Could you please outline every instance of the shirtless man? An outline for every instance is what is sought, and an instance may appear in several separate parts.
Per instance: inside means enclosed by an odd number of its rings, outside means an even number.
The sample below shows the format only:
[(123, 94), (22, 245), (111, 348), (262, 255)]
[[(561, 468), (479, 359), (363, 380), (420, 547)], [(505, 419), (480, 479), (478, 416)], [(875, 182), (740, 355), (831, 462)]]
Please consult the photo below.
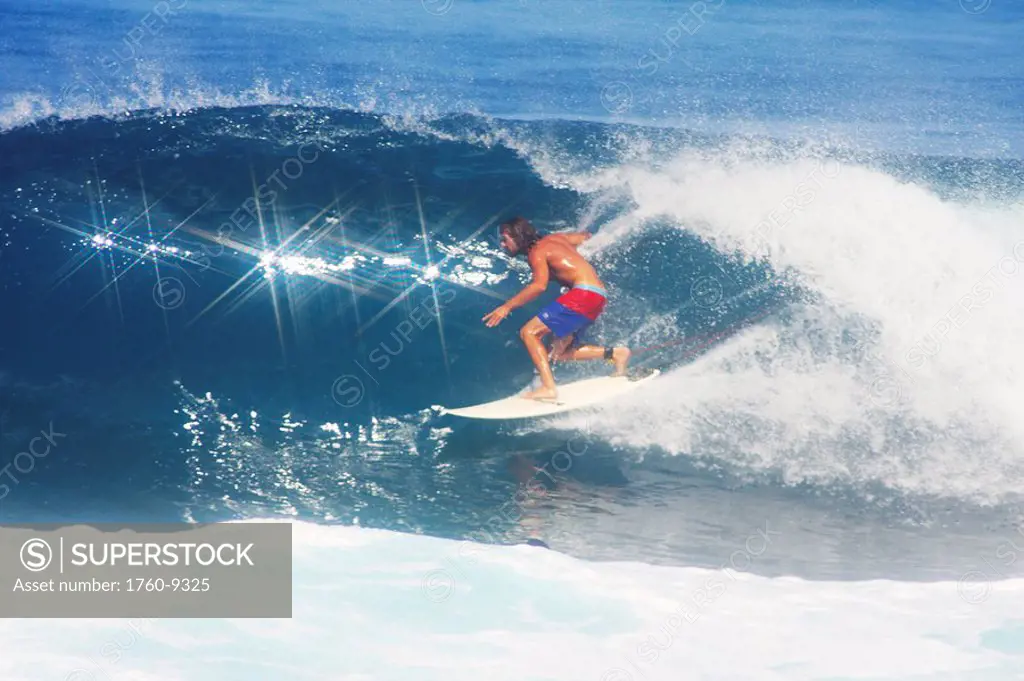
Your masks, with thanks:
[(577, 252), (576, 247), (591, 236), (588, 232), (560, 233), (541, 237), (526, 219), (518, 217), (501, 225), (499, 231), (504, 249), (513, 256), (526, 254), (534, 279), (521, 292), (483, 317), (487, 327), (494, 327), (507, 317), (512, 310), (533, 300), (546, 290), (551, 276), (571, 289), (545, 307), (521, 328), (520, 335), (541, 377), (542, 387), (522, 395), (529, 399), (548, 400), (557, 398), (557, 390), (542, 339), (551, 332), (555, 338), (550, 358), (555, 361), (605, 359), (614, 363), (616, 376), (624, 375), (631, 351), (625, 347), (603, 347), (592, 345), (580, 345), (581, 335), (603, 311), (607, 296), (604, 286), (591, 265)]

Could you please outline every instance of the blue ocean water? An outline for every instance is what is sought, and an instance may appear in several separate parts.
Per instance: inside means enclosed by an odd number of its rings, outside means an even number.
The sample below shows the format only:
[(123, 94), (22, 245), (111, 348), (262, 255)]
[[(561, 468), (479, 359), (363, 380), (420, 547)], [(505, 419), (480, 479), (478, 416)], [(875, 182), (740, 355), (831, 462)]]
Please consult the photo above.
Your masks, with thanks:
[[(1024, 168), (1023, 6), (997, 0), (934, 2), (427, 0), (422, 2), (42, 1), (29, 4), (0, 1), (0, 466), (7, 466), (0, 521), (290, 519), (514, 545), (533, 535), (574, 558), (716, 568), (754, 527), (779, 529), (778, 549), (749, 567), (756, 575), (845, 580), (955, 580), (970, 572), (1006, 579), (1022, 572), (1003, 550), (1020, 530), (1024, 456), (1018, 402), (1022, 387)], [(491, 330), (480, 318), (528, 282), (528, 269), (499, 252), (494, 228), (516, 214), (547, 230), (588, 229), (595, 235), (587, 247), (612, 295), (594, 339), (633, 347), (635, 367), (659, 367), (665, 375), (617, 404), (527, 423), (497, 424), (456, 420), (438, 410), (506, 396), (535, 379), (516, 332), (556, 290)], [(559, 366), (558, 380), (608, 371), (604, 365)], [(50, 449), (21, 455), (42, 431)]]

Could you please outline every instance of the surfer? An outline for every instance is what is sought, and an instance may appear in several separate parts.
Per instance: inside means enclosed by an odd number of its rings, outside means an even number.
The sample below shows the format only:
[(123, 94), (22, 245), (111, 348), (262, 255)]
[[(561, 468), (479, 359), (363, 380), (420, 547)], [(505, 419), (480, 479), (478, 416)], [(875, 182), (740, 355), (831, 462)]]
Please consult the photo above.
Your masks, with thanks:
[(551, 276), (570, 289), (546, 306), (520, 329), (520, 335), (541, 377), (542, 387), (522, 395), (527, 398), (541, 400), (557, 398), (557, 390), (543, 341), (546, 334), (553, 333), (555, 339), (550, 355), (552, 361), (605, 359), (615, 365), (615, 376), (624, 376), (631, 351), (626, 347), (602, 347), (594, 345), (581, 345), (582, 334), (598, 317), (605, 307), (607, 296), (604, 285), (591, 265), (577, 252), (576, 247), (591, 236), (588, 232), (559, 233), (541, 236), (532, 224), (522, 217), (517, 217), (499, 226), (502, 247), (512, 256), (526, 255), (533, 274), (533, 281), (518, 294), (482, 318), (488, 327), (494, 327), (507, 317), (511, 311), (532, 301), (547, 289)]

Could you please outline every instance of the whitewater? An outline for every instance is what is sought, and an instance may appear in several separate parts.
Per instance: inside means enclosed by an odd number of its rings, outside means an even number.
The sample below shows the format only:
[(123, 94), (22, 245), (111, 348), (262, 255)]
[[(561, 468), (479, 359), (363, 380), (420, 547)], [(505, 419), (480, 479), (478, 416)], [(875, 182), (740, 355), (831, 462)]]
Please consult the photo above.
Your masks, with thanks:
[(108, 679), (179, 681), (266, 679), (324, 680), (497, 679), (625, 681), (680, 679), (957, 679), (1018, 679), (1024, 647), (1019, 612), (1024, 579), (988, 583), (971, 574), (956, 582), (908, 583), (886, 580), (859, 582), (808, 581), (794, 577), (764, 578), (747, 570), (774, 549), (774, 539), (786, 530), (764, 522), (740, 539), (720, 570), (658, 567), (633, 562), (593, 563), (532, 547), (498, 547), (354, 527), (326, 527), (300, 522), (294, 524), (294, 596), (292, 619), (163, 620), (149, 617), (121, 620), (6, 620), (0, 627), (4, 640), (0, 671), (10, 681), (97, 681)]
[[(642, 395), (633, 395), (592, 415), (567, 415), (557, 422), (566, 429), (589, 427), (615, 443), (682, 454), (698, 450), (758, 470), (775, 470), (792, 482), (883, 482), (906, 492), (950, 496), (990, 504), (1018, 498), (1024, 465), (1021, 425), (1014, 396), (1024, 389), (1024, 362), (1015, 341), (1024, 331), (1024, 246), (1018, 226), (1024, 221), (1024, 204), (1018, 195), (997, 198), (943, 194), (941, 184), (902, 179), (874, 164), (744, 144), (709, 153), (696, 151), (654, 158), (647, 145), (631, 142), (645, 157), (569, 179), (598, 204), (625, 196), (631, 206), (605, 225), (588, 246), (593, 255), (616, 263), (647, 234), (665, 228), (692, 232), (737, 263), (769, 263), (774, 281), (800, 291), (801, 301), (665, 377)], [(722, 268), (691, 288), (688, 305), (722, 304), (723, 291), (737, 288), (732, 274)], [(664, 318), (652, 314), (636, 329), (617, 328), (638, 343), (672, 332)]]

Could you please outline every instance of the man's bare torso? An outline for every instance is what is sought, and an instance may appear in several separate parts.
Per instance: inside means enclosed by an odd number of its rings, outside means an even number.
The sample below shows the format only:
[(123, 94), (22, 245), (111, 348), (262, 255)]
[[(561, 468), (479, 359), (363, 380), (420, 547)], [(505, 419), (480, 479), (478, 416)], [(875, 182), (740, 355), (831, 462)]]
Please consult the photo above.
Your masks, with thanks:
[(552, 276), (565, 286), (587, 285), (605, 288), (593, 267), (579, 254), (571, 241), (567, 237), (557, 234), (543, 237), (534, 247), (539, 249), (545, 258)]

